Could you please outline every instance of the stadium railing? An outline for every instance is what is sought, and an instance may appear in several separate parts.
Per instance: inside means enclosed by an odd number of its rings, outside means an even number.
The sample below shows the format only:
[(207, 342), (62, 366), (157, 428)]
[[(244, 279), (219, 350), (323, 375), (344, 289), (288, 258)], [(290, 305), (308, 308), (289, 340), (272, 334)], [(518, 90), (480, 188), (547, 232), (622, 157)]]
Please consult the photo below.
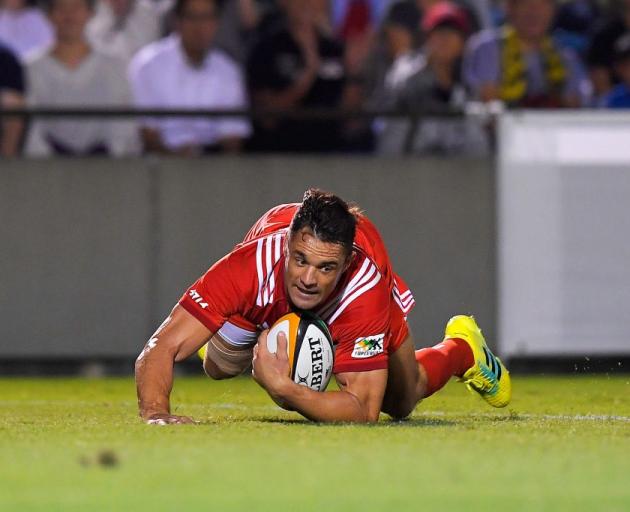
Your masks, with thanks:
[(184, 117), (204, 117), (208, 118), (245, 117), (252, 120), (269, 119), (287, 119), (301, 121), (362, 120), (391, 119), (405, 119), (410, 122), (403, 147), (405, 154), (410, 154), (419, 124), (425, 118), (463, 118), (468, 115), (484, 119), (494, 116), (503, 111), (503, 107), (498, 103), (484, 104), (472, 102), (467, 105), (465, 109), (415, 110), (380, 109), (303, 108), (286, 110), (274, 109), (164, 109), (160, 108), (138, 109), (125, 107), (73, 108), (63, 107), (13, 108), (0, 109), (0, 120), (4, 117), (20, 117), (29, 121), (35, 118), (70, 118), (75, 119), (98, 118)]

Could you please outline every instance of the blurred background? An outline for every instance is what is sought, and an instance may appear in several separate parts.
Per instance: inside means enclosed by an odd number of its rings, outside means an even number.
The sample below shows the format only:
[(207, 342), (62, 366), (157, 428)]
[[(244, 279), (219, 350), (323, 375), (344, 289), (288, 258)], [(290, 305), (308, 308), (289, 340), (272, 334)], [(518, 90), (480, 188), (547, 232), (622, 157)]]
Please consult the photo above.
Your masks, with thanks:
[[(630, 313), (630, 110), (630, 0), (223, 0), (0, 0), (0, 374), (131, 374), (135, 356), (190, 283), (239, 242), (256, 219), (271, 205), (299, 201), (305, 188), (318, 185), (360, 205), (381, 230), (397, 270), (411, 287), (418, 303), (408, 319), (420, 346), (434, 345), (451, 315), (474, 313), (492, 344), (516, 371), (629, 371), (630, 345), (626, 326)], [(200, 362), (190, 361), (182, 370), (200, 371)]]

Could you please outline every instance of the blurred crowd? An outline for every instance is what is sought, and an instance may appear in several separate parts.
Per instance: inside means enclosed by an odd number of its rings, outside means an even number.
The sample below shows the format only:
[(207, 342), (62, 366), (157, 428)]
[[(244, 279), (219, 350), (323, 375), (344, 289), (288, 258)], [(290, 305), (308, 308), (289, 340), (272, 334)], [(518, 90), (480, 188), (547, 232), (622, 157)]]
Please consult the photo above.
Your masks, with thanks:
[(411, 121), (403, 118), (347, 119), (206, 117), (90, 119), (36, 118), (29, 122), (13, 117), (3, 117), (0, 126), (0, 154), (4, 156), (97, 155), (125, 156), (151, 152), (191, 156), (219, 152), (373, 152), (395, 154), (409, 149), (417, 154), (482, 154), (492, 150), (492, 124), (479, 115), (449, 116), (453, 112), (474, 112), (473, 106), (492, 105), (501, 108), (630, 108), (630, 0), (41, 0), (0, 0), (0, 103), (2, 107), (106, 108), (119, 107), (221, 110), (321, 108), (392, 110), (432, 114), (421, 117), (410, 131)]

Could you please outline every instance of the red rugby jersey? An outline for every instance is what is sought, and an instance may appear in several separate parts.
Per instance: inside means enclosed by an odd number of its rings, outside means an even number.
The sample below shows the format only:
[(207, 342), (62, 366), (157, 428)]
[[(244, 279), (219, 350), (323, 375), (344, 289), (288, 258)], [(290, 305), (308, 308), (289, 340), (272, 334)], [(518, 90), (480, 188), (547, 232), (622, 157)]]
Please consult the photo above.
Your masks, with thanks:
[[(358, 221), (354, 245), (355, 257), (326, 302), (315, 311), (328, 325), (336, 347), (334, 373), (387, 369), (388, 350), (394, 341), (400, 343), (408, 331), (405, 322), (397, 318), (408, 313), (414, 305), (413, 297), (403, 281), (393, 272), (384, 244), (374, 225), (363, 214)], [(252, 332), (267, 328), (292, 309), (284, 285), (285, 260), (283, 246), (291, 220), (300, 204), (287, 204), (275, 207), (262, 216), (250, 230), (243, 241), (230, 253), (216, 263), (190, 287), (181, 299), (180, 304), (214, 333), (227, 321)]]

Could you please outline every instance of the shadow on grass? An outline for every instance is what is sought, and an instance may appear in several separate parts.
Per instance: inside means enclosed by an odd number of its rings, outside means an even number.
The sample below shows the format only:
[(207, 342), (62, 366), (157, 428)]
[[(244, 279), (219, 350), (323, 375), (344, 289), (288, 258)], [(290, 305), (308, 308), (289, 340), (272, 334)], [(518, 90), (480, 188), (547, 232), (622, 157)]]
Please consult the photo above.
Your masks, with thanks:
[(402, 420), (382, 419), (377, 423), (362, 424), (360, 423), (338, 422), (328, 423), (314, 422), (301, 418), (284, 418), (262, 417), (251, 417), (247, 419), (240, 419), (240, 421), (250, 421), (264, 423), (286, 425), (296, 425), (317, 428), (333, 426), (348, 426), (364, 428), (377, 428), (436, 427), (455, 426), (459, 424), (455, 421), (438, 418), (414, 418)]
[(446, 417), (439, 415), (420, 415), (401, 420), (392, 419), (385, 415), (376, 423), (367, 424), (343, 422), (324, 423), (311, 421), (301, 417), (282, 417), (266, 415), (246, 414), (219, 416), (203, 419), (198, 422), (202, 425), (213, 426), (229, 423), (259, 423), (266, 424), (306, 426), (313, 428), (332, 426), (350, 426), (366, 428), (418, 428), (468, 426), (476, 424), (503, 423), (519, 423), (529, 420), (526, 416), (521, 415), (515, 411), (511, 411), (507, 414), (477, 413), (464, 413)]

